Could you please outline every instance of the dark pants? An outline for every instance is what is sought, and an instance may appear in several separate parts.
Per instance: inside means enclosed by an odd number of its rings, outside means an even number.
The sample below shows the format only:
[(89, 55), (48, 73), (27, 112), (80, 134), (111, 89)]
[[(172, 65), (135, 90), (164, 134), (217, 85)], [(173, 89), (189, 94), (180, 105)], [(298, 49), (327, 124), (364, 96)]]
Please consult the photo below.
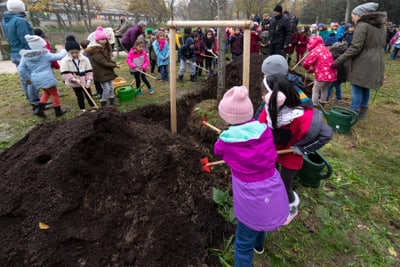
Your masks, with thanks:
[(297, 173), (297, 170), (291, 170), (281, 166), (280, 174), (283, 181), (284, 182), (288, 197), (289, 203), (291, 203), (295, 201), (295, 198), (293, 193), (294, 181), (295, 174)]
[(151, 64), (151, 72), (153, 75), (157, 61), (156, 59), (152, 59), (150, 60)]
[(199, 66), (198, 68), (197, 66), (196, 68), (196, 72), (198, 76), (201, 76), (202, 74), (202, 70), (203, 69), (199, 68), (200, 67), (204, 67), (204, 65), (203, 61), (196, 61), (196, 65)]
[[(88, 102), (88, 104), (92, 107), (96, 106), (95, 105), (89, 97), (84, 91), (82, 87), (74, 87), (73, 89), (77, 98), (79, 108), (82, 110), (85, 109), (84, 99), (85, 97)], [(90, 95), (91, 96), (92, 96), (91, 89), (89, 88), (86, 89)]]
[(103, 92), (103, 89), (100, 82), (96, 81), (94, 81), (95, 89), (96, 89), (96, 93), (100, 96), (102, 96)]
[(147, 87), (147, 88), (151, 88), (151, 86), (146, 77), (146, 75), (141, 73), (137, 71), (133, 72), (130, 73), (133, 74), (135, 78), (136, 84), (136, 88), (139, 88), (141, 84), (141, 79)]
[(278, 43), (272, 44), (271, 42), (270, 47), (270, 55), (276, 55), (274, 54), (283, 55), (281, 56), (285, 57), (284, 46), (284, 44), (282, 43)]

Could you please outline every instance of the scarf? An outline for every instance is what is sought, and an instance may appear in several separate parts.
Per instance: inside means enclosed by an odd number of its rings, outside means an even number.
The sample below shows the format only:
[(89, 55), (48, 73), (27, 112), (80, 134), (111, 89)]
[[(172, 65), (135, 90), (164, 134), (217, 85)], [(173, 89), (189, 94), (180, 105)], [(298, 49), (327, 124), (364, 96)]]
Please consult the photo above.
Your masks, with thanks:
[(166, 42), (165, 38), (161, 39), (158, 39), (160, 50), (163, 50)]
[[(279, 128), (281, 127), (289, 124), (295, 119), (302, 116), (304, 113), (304, 109), (301, 107), (290, 108), (286, 106), (283, 106), (279, 111), (277, 121), (277, 127)], [(272, 121), (268, 112), (268, 105), (265, 106), (265, 107), (267, 111), (267, 115), (268, 125), (271, 129), (273, 129), (272, 125)]]

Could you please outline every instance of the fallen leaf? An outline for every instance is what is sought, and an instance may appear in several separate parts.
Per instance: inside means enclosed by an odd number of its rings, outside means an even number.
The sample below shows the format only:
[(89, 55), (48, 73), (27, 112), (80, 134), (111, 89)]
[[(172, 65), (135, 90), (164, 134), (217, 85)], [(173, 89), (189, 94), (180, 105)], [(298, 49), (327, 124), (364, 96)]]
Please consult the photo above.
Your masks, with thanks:
[(397, 257), (397, 253), (393, 247), (389, 247), (388, 250), (391, 255), (395, 257)]
[(50, 228), (50, 226), (42, 222), (39, 222), (39, 228), (42, 230), (46, 230)]

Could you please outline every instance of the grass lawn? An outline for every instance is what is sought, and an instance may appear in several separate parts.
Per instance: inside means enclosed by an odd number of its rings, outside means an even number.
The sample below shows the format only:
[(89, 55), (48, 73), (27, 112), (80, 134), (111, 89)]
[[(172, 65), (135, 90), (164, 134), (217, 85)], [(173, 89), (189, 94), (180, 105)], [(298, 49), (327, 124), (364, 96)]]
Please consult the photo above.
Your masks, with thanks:
[[(318, 189), (304, 187), (300, 185), (297, 190), (301, 200), (298, 217), (288, 226), (267, 234), (264, 255), (255, 255), (254, 266), (400, 266), (400, 85), (400, 61), (389, 61), (387, 56), (384, 86), (376, 93), (371, 91), (370, 107), (366, 120), (360, 121), (352, 128), (351, 134), (334, 134), (332, 141), (323, 148), (322, 152), (333, 167), (333, 175), (328, 179), (323, 181)], [(0, 75), (0, 152), (9, 147), (24, 136), (36, 125), (44, 121), (32, 115), (31, 108), (23, 96), (17, 75)], [(124, 111), (150, 103), (162, 103), (169, 99), (169, 83), (148, 79), (155, 90), (155, 95), (149, 95), (144, 88), (144, 96), (123, 104), (117, 109)], [(64, 94), (61, 98), (61, 104), (69, 110), (64, 117), (56, 119), (53, 111), (46, 111), (48, 117), (45, 121), (64, 120), (77, 116), (79, 111), (73, 91), (59, 82), (59, 87)], [(218, 254), (229, 266), (232, 262), (232, 241), (226, 236), (226, 247), (218, 249)], [(130, 81), (134, 78), (126, 66), (117, 71), (119, 75)], [(176, 85), (178, 91), (189, 90), (193, 85), (185, 74), (185, 83)], [(347, 106), (350, 102), (350, 86), (348, 83), (342, 86)]]

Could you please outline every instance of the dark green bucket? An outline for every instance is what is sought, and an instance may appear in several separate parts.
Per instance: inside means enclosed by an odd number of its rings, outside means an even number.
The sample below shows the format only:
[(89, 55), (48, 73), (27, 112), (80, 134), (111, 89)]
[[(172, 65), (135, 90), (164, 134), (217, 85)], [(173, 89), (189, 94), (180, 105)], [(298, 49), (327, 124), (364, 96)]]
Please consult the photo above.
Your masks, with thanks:
[(304, 155), (303, 160), (304, 158), (302, 169), (297, 172), (296, 176), (298, 179), (299, 183), (307, 187), (318, 188), (321, 180), (329, 178), (332, 173), (332, 168), (328, 161), (317, 151)]
[(350, 133), (351, 127), (357, 122), (359, 118), (358, 113), (350, 109), (337, 106), (333, 106), (330, 111), (329, 113), (318, 103), (326, 119), (328, 124), (333, 130), (334, 131), (340, 133)]

